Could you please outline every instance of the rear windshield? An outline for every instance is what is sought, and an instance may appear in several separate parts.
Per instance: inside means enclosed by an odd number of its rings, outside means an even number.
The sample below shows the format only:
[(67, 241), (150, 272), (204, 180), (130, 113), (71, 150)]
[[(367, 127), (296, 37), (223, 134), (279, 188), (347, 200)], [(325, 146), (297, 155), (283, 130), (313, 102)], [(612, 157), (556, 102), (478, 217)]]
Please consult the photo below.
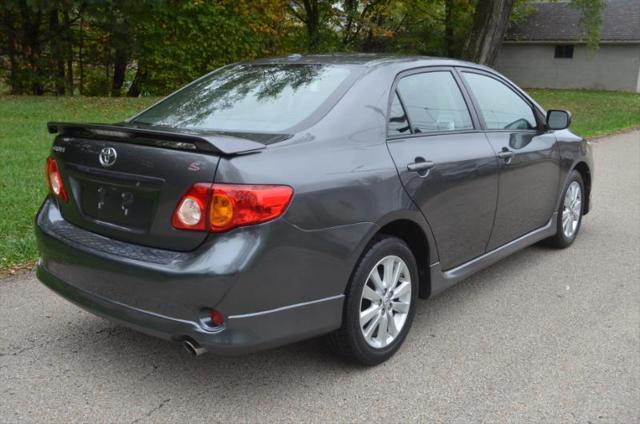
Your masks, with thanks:
[(227, 131), (259, 131), (279, 132), (295, 126), (311, 116), (316, 110), (328, 104), (331, 95), (344, 89), (354, 68), (337, 65), (305, 64), (281, 64), (253, 65), (242, 64), (223, 68), (182, 89), (136, 117), (130, 122), (138, 124), (156, 125), (198, 130)]

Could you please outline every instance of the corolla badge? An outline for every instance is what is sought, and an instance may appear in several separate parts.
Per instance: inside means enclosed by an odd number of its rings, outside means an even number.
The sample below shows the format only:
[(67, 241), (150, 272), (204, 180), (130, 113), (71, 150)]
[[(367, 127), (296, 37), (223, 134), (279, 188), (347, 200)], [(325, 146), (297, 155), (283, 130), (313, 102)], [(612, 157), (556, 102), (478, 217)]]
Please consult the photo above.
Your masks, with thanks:
[(110, 167), (115, 164), (117, 157), (117, 151), (112, 147), (105, 147), (100, 151), (99, 156), (99, 160), (100, 164), (104, 167)]

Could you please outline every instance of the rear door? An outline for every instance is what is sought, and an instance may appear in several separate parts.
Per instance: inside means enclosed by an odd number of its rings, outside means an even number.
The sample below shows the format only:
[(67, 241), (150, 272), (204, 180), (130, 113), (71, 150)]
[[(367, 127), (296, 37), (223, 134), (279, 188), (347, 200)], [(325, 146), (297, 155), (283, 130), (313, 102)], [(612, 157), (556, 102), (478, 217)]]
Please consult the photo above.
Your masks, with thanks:
[(390, 108), (388, 131), (388, 146), (405, 188), (428, 220), (436, 240), (441, 267), (446, 270), (483, 254), (491, 233), (494, 218), (498, 188), (498, 167), (496, 155), (483, 133), (479, 131), (477, 119), (469, 107), (467, 99), (460, 88), (460, 82), (456, 74), (449, 68), (429, 68), (401, 74), (394, 87)]
[(559, 158), (556, 148), (556, 138), (554, 134), (543, 129), (542, 123), (530, 101), (507, 82), (494, 75), (480, 71), (462, 70), (462, 75), (476, 105), (486, 130), (486, 136), (498, 155), (500, 168), (499, 195), (495, 226), (487, 250), (492, 250), (544, 225), (549, 221), (555, 208), (560, 175)]
[[(178, 230), (173, 228), (171, 222), (172, 215), (182, 196), (194, 182), (213, 183), (219, 157), (211, 152), (204, 154), (199, 152), (170, 148), (171, 142), (164, 143), (167, 147), (139, 144), (128, 141), (108, 140), (96, 135), (82, 136), (57, 136), (51, 154), (57, 161), (65, 186), (69, 192), (69, 202), (59, 202), (61, 213), (66, 220), (75, 225), (90, 231), (116, 239), (159, 248), (185, 251), (195, 249), (207, 236), (207, 232)], [(187, 143), (172, 143), (180, 147)]]

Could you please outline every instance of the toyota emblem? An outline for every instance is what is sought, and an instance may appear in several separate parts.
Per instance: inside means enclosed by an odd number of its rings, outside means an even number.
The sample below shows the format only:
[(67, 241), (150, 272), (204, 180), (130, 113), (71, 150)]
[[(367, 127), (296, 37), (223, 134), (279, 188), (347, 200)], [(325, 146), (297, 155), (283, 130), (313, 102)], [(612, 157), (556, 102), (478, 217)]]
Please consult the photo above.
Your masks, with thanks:
[(117, 157), (117, 151), (112, 147), (105, 147), (100, 151), (99, 156), (99, 160), (100, 164), (104, 167), (110, 167), (115, 164)]

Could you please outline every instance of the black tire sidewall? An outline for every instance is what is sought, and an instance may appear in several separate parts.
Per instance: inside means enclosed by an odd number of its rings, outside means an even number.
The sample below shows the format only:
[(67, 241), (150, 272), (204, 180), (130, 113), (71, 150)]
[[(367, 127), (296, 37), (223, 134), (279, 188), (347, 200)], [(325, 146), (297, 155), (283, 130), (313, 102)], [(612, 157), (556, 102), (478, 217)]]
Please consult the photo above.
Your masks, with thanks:
[[(401, 346), (408, 333), (415, 315), (418, 292), (418, 280), (419, 276), (416, 261), (409, 247), (401, 240), (395, 237), (384, 237), (371, 245), (360, 261), (352, 278), (346, 301), (345, 316), (345, 324), (352, 350), (359, 362), (370, 365), (381, 363), (391, 357)], [(390, 255), (394, 255), (400, 257), (408, 267), (412, 282), (411, 303), (407, 319), (400, 333), (393, 342), (383, 348), (377, 349), (372, 347), (367, 343), (362, 334), (359, 320), (361, 295), (370, 272), (381, 259)]]

